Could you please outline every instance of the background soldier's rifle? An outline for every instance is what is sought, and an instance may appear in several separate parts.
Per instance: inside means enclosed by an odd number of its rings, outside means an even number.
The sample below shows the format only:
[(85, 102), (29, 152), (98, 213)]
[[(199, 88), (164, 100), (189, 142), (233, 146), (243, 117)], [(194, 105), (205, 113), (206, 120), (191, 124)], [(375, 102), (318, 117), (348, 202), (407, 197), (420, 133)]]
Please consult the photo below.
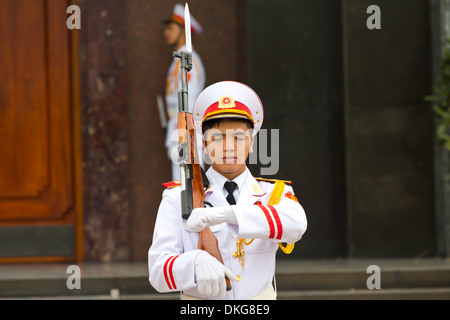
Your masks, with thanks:
[[(181, 172), (181, 199), (182, 215), (183, 219), (188, 219), (193, 209), (204, 207), (204, 187), (208, 185), (206, 176), (202, 175), (202, 170), (197, 153), (196, 142), (196, 134), (192, 115), (189, 111), (188, 104), (188, 85), (187, 74), (192, 68), (192, 53), (190, 21), (190, 16), (187, 3), (185, 9), (185, 23), (186, 51), (180, 52), (173, 52), (173, 55), (181, 60), (181, 89), (178, 93), (178, 103), (179, 107), (178, 114), (178, 153)], [(223, 264), (223, 260), (218, 247), (218, 242), (208, 226), (206, 228), (199, 232), (199, 239), (198, 248), (206, 251)], [(227, 290), (231, 289), (230, 279), (226, 279)]]

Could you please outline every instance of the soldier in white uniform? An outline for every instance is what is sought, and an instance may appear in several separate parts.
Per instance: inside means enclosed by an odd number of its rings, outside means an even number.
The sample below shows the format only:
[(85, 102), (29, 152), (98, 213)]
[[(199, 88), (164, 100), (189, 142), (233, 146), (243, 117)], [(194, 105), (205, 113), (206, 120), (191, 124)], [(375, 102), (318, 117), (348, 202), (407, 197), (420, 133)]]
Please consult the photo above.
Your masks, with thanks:
[[(205, 151), (213, 162), (206, 174), (210, 184), (205, 190), (205, 208), (195, 208), (188, 219), (184, 220), (181, 215), (181, 204), (180, 181), (174, 181), (164, 184), (166, 188), (159, 209), (154, 231), (153, 242), (148, 252), (149, 276), (150, 283), (159, 292), (182, 291), (182, 299), (276, 299), (276, 293), (272, 285), (275, 271), (276, 252), (280, 247), (289, 254), (295, 242), (301, 239), (307, 227), (306, 214), (296, 198), (290, 181), (254, 178), (247, 167), (245, 161), (252, 150), (254, 138), (263, 123), (263, 106), (257, 94), (246, 85), (232, 81), (224, 81), (209, 86), (200, 95), (193, 106), (193, 117), (197, 132), (205, 141)], [(208, 226), (217, 239), (220, 252), (223, 260), (223, 264), (206, 252), (198, 249), (199, 231)], [(232, 289), (226, 292), (225, 277), (231, 280)]]
[[(180, 59), (174, 57), (167, 74), (165, 100), (168, 119), (165, 146), (167, 148), (168, 156), (172, 164), (172, 178), (175, 180), (180, 178), (180, 167), (177, 161), (177, 144), (178, 140), (177, 129), (178, 95), (181, 85)], [(169, 20), (163, 21), (166, 25), (164, 32), (167, 44), (175, 51), (181, 52), (186, 50), (184, 23), (184, 7), (180, 4), (176, 4), (172, 15)], [(192, 52), (192, 69), (188, 74), (189, 101), (188, 104), (190, 111), (197, 97), (204, 88), (205, 82), (205, 71), (200, 57), (194, 49)], [(191, 31), (193, 35), (202, 33), (203, 29), (196, 19), (191, 14)], [(196, 144), (199, 148), (198, 153), (203, 168), (202, 149), (201, 137)]]

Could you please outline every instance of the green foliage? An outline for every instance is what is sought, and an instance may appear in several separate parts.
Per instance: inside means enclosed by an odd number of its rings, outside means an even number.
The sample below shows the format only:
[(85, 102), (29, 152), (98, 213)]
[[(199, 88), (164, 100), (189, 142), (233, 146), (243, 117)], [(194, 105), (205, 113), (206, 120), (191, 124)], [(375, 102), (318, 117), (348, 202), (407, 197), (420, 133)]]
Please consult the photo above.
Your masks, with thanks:
[[(446, 150), (450, 152), (450, 38), (448, 38), (444, 46), (443, 55), (437, 81), (434, 87), (433, 94), (425, 97), (425, 100), (432, 103), (432, 107), (436, 115), (437, 120), (436, 123), (437, 126), (436, 131), (438, 142), (444, 145)], [(444, 180), (450, 183), (450, 166), (449, 166), (445, 175), (444, 176)], [(450, 188), (448, 190), (450, 193)]]
[(436, 85), (434, 87), (433, 94), (425, 97), (425, 100), (432, 103), (432, 107), (437, 117), (437, 130), (436, 132), (439, 142), (444, 144), (446, 150), (450, 151), (450, 79), (450, 39), (447, 39), (444, 47), (442, 60)]

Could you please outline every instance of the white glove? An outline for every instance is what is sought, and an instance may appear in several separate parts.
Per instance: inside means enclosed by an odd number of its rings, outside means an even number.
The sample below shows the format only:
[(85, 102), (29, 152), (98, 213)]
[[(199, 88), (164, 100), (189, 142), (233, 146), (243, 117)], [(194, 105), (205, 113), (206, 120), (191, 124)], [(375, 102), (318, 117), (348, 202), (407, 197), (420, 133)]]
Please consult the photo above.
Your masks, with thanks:
[(237, 224), (237, 220), (233, 210), (231, 206), (224, 206), (220, 207), (202, 208), (197, 208), (193, 209), (191, 214), (189, 218), (186, 223), (186, 226), (189, 230), (198, 232), (209, 226), (224, 223)]
[(235, 275), (227, 268), (215, 258), (205, 251), (201, 250), (196, 256), (194, 262), (195, 277), (196, 277), (198, 293), (211, 296), (219, 296), (225, 299), (226, 287), (225, 276), (230, 280), (235, 280)]

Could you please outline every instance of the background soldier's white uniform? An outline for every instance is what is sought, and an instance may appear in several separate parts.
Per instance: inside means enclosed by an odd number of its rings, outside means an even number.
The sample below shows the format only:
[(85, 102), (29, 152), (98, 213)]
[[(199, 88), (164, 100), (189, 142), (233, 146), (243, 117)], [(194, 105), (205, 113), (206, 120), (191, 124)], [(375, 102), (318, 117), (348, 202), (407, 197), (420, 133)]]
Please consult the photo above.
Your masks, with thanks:
[[(206, 174), (211, 185), (205, 191), (205, 203), (214, 208), (208, 209), (199, 209), (210, 214), (215, 210), (227, 210), (233, 217), (233, 222), (210, 224), (210, 229), (217, 239), (224, 266), (241, 280), (231, 282), (232, 290), (226, 292), (225, 299), (276, 299), (272, 285), (275, 269), (276, 253), (281, 242), (291, 244), (301, 239), (307, 227), (306, 214), (299, 203), (289, 182), (279, 180), (255, 179), (248, 169), (233, 179), (238, 188), (233, 192), (236, 205), (230, 205), (226, 199), (227, 191), (223, 188), (227, 178), (210, 167)], [(167, 188), (163, 193), (163, 198), (159, 208), (153, 236), (153, 242), (148, 254), (149, 272), (149, 280), (153, 287), (160, 292), (180, 291), (184, 293), (183, 298), (219, 299), (220, 297), (201, 294), (198, 289), (196, 274), (196, 260), (204, 251), (198, 249), (199, 233), (192, 231), (192, 220), (199, 219), (194, 210), (188, 220), (181, 219), (181, 189), (179, 181), (163, 184)], [(254, 123), (253, 136), (260, 129), (263, 118), (262, 104), (254, 91), (240, 83), (227, 81), (215, 84), (204, 90), (196, 101), (193, 113), (197, 131), (201, 132), (202, 122), (210, 116), (216, 116), (221, 113), (229, 117), (246, 117)], [(217, 263), (215, 258), (209, 257)]]

